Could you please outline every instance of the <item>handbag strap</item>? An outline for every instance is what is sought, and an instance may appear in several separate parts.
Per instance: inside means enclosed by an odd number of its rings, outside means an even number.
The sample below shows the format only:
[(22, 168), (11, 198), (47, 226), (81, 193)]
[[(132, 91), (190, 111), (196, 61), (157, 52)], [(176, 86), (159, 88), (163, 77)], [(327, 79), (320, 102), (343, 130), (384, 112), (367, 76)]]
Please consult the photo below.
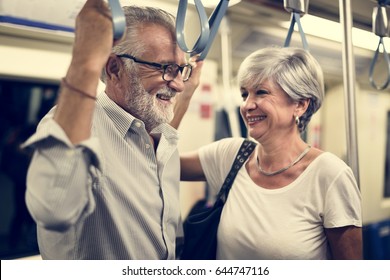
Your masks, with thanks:
[(220, 203), (224, 204), (226, 202), (229, 191), (236, 176), (241, 167), (246, 160), (253, 151), (256, 146), (256, 143), (247, 139), (245, 139), (240, 148), (237, 154), (230, 170), (217, 196), (216, 202), (215, 204), (216, 206), (219, 202)]

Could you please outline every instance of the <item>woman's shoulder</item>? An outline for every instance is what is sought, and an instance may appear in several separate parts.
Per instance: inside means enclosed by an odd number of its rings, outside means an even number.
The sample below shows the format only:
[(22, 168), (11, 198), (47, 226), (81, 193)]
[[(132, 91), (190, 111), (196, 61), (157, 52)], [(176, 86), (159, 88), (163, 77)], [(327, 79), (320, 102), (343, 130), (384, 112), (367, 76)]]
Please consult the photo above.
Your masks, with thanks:
[(315, 169), (324, 174), (328, 174), (330, 173), (334, 175), (334, 176), (341, 171), (351, 170), (347, 163), (342, 160), (341, 158), (336, 155), (332, 153), (327, 151), (323, 151), (316, 149), (315, 149), (314, 153), (314, 157), (311, 162), (310, 165)]
[(335, 164), (339, 166), (347, 166), (347, 164), (339, 157), (331, 152), (319, 150), (314, 148), (314, 157), (313, 162), (316, 161), (318, 161), (324, 163), (324, 162), (331, 163)]
[(227, 151), (228, 150), (238, 150), (238, 149), (241, 145), (244, 142), (245, 138), (237, 137), (230, 137), (226, 138), (223, 138), (215, 141), (203, 147), (208, 148), (213, 147), (213, 148)]

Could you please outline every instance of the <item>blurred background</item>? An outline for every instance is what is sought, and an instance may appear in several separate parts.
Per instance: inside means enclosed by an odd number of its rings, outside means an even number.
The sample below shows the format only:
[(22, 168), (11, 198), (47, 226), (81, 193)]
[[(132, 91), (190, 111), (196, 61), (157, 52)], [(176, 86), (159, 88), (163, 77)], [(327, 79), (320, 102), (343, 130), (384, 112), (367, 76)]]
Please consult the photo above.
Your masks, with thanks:
[[(350, 1), (309, 0), (307, 12), (302, 15), (301, 23), (311, 52), (319, 61), (324, 70), (326, 89), (325, 101), (320, 111), (316, 113), (303, 137), (313, 146), (332, 152), (351, 165), (359, 166), (357, 171), (363, 202), (364, 242), (366, 259), (390, 259), (390, 163), (390, 90), (387, 86), (378, 91), (369, 81), (370, 69), (380, 38), (373, 26), (373, 10), (380, 5), (387, 15), (387, 1), (350, 0), (352, 20), (353, 58), (351, 62), (354, 88), (355, 104), (346, 103), (345, 77), (342, 53), (343, 27), (340, 23), (340, 5)], [(25, 177), (30, 155), (19, 148), (20, 143), (33, 133), (40, 118), (55, 104), (60, 80), (65, 74), (70, 61), (73, 41), (74, 18), (86, 0), (53, 1), (49, 0), (0, 0), (0, 212), (0, 259), (9, 259), (40, 255), (36, 244), (35, 225), (24, 206)], [(243, 58), (257, 49), (273, 45), (283, 46), (290, 25), (291, 13), (285, 9), (285, 3), (281, 0), (232, 0), (206, 59), (200, 85), (180, 128), (180, 151), (193, 150), (216, 139), (231, 136), (247, 136), (238, 112), (240, 94), (235, 81), (236, 72)], [(212, 197), (204, 183), (181, 182), (181, 207), (184, 218), (195, 202), (207, 196)], [(388, 34), (386, 33), (371, 76), (378, 85), (384, 85), (389, 78), (389, 65), (384, 48), (390, 50)], [(348, 106), (356, 106), (357, 141), (356, 162), (352, 162), (348, 152)], [(200, 33), (199, 20), (194, 6), (189, 4), (185, 24), (185, 38), (188, 46), (193, 45)], [(132, 4), (159, 7), (177, 15), (178, 0), (129, 0), (120, 2), (123, 6)], [(210, 16), (219, 1), (202, 0)], [(291, 46), (303, 46), (298, 30), (292, 35)], [(387, 16), (384, 23), (388, 25)]]

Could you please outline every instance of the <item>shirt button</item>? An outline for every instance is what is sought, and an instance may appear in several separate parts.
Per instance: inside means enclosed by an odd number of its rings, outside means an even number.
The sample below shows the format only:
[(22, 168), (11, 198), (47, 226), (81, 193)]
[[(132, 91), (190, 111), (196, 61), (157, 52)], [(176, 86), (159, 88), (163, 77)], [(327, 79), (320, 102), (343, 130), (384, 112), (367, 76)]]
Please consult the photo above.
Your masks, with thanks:
[(151, 145), (149, 144), (147, 144), (145, 145), (146, 149), (149, 149)]
[(140, 128), (141, 127), (141, 123), (139, 122), (137, 122), (135, 123), (136, 127)]

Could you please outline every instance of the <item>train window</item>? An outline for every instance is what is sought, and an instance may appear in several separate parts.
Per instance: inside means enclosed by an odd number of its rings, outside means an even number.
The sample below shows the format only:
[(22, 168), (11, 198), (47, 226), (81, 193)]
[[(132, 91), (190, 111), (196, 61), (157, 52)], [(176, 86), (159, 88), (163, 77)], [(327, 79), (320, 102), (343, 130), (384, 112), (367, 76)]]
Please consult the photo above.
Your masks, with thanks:
[(0, 214), (0, 259), (11, 259), (39, 254), (36, 235), (36, 226), (26, 207), (24, 198), (26, 186), (26, 175), (31, 155), (26, 151), (20, 149), (20, 144), (25, 141), (28, 137), (34, 133), (38, 122), (54, 104), (58, 93), (58, 85), (30, 82), (25, 82), (13, 80), (4, 80), (0, 79)]
[(385, 171), (385, 178), (384, 193), (384, 197), (386, 198), (390, 198), (390, 111), (388, 111), (387, 114), (387, 137), (386, 152)]

